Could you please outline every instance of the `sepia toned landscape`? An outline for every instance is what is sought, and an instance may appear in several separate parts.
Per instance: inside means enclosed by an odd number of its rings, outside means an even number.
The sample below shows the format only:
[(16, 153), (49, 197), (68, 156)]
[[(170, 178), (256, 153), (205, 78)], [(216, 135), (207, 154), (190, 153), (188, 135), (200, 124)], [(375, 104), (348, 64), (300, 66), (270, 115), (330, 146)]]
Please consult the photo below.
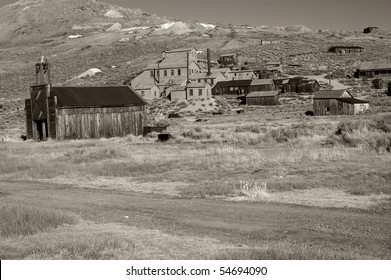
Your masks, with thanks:
[[(182, 21), (91, 0), (73, 1), (23, 0), (0, 8), (0, 259), (290, 259), (391, 259), (391, 113), (390, 74), (388, 70), (372, 70), (367, 74), (361, 64), (391, 62), (391, 28), (352, 31), (311, 30), (304, 26), (256, 26)], [(106, 89), (118, 86), (129, 88), (142, 108), (142, 120), (123, 115), (128, 111), (103, 108), (105, 116), (98, 120), (103, 99), (94, 102), (94, 108), (83, 107), (83, 117), (77, 118), (79, 108), (70, 105), (75, 99), (62, 100), (60, 89), (95, 87)], [(189, 53), (195, 50), (198, 70), (195, 75), (218, 73), (224, 78), (233, 73), (254, 75), (247, 84), (234, 77), (212, 85), (175, 70), (185, 83), (177, 77), (169, 79), (159, 72), (172, 56), (190, 70)], [(55, 123), (38, 118), (25, 100), (34, 103), (34, 90), (40, 86), (48, 92), (48, 119), (55, 115)], [(247, 91), (256, 81), (255, 97), (273, 97), (273, 104), (251, 105)], [(325, 95), (339, 92), (338, 114), (334, 114), (332, 105), (321, 109)], [(290, 79), (316, 86), (316, 90), (301, 91), (300, 85), (291, 85)], [(237, 53), (236, 65), (223, 65), (222, 56)], [(197, 94), (201, 83), (207, 94), (199, 98), (190, 98), (191, 86)], [(48, 129), (47, 135), (38, 127), (43, 121)], [(41, 70), (50, 64), (50, 83), (48, 73)], [(262, 86), (270, 86), (274, 89), (260, 90)], [(113, 100), (119, 93), (113, 88)], [(154, 87), (159, 96), (152, 96)], [(45, 18), (39, 15), (45, 9)], [(362, 111), (356, 112), (356, 103)]]

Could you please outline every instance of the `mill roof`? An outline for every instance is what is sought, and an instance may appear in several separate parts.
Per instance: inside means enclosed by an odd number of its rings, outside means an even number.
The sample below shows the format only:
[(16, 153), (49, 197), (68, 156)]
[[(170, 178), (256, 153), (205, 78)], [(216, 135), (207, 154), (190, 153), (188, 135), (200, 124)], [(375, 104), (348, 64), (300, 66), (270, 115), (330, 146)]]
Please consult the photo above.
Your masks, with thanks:
[(62, 108), (67, 107), (81, 108), (90, 107), (111, 107), (140, 106), (145, 105), (146, 101), (141, 97), (129, 86), (92, 86), (88, 87), (50, 87), (50, 96), (56, 96), (58, 107)]

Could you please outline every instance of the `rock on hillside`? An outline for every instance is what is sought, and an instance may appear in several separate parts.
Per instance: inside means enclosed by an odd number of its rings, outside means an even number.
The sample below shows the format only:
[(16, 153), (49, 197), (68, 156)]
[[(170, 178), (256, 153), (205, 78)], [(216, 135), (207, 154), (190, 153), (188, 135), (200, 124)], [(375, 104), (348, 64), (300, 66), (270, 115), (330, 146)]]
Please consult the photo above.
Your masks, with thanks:
[(139, 9), (129, 9), (115, 6), (93, 0), (21, 0), (17, 2), (0, 8), (0, 42), (4, 43), (9, 40), (32, 41), (71, 33), (73, 26), (79, 26), (81, 31), (83, 26), (95, 26), (103, 30), (111, 26), (116, 22), (121, 23), (123, 27), (144, 26), (155, 26), (167, 22), (167, 19), (154, 15), (150, 15)]

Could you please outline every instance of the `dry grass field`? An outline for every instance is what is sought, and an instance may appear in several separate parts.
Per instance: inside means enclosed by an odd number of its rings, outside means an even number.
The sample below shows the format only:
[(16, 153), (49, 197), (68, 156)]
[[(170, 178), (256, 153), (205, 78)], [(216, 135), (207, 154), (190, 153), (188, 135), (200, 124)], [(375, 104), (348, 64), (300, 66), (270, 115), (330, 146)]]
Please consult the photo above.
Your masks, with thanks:
[(272, 108), (245, 107), (245, 114), (204, 115), (205, 122), (195, 122), (188, 118), (170, 119), (169, 131), (174, 138), (165, 143), (157, 142), (156, 135), (108, 139), (36, 142), (11, 140), (0, 142), (0, 200), (2, 211), (0, 218), (0, 259), (35, 259), (389, 259), (391, 255), (390, 231), (391, 187), (390, 158), (391, 137), (390, 114), (364, 115), (355, 119), (351, 117), (307, 117), (289, 109), (290, 103)]

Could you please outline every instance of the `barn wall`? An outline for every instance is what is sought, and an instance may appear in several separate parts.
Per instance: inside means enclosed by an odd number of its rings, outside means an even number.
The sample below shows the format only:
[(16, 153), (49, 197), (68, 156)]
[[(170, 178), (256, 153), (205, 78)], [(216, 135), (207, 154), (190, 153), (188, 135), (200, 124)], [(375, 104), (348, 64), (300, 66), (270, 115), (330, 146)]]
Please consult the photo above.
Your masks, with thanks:
[(246, 100), (246, 104), (249, 105), (254, 105), (258, 106), (267, 105), (277, 105), (278, 103), (278, 97), (247, 97)]
[(333, 99), (314, 99), (313, 102), (313, 108), (314, 114), (315, 116), (334, 115), (338, 115), (338, 104), (337, 100)]
[(108, 137), (125, 136), (129, 134), (138, 135), (142, 135), (145, 119), (144, 106), (132, 106), (130, 107), (100, 108), (86, 108), (58, 109), (56, 127), (56, 131), (57, 139), (82, 139)]
[(33, 125), (32, 116), (31, 101), (30, 99), (26, 99), (25, 101), (25, 105), (26, 123), (26, 133), (27, 139), (33, 139)]

